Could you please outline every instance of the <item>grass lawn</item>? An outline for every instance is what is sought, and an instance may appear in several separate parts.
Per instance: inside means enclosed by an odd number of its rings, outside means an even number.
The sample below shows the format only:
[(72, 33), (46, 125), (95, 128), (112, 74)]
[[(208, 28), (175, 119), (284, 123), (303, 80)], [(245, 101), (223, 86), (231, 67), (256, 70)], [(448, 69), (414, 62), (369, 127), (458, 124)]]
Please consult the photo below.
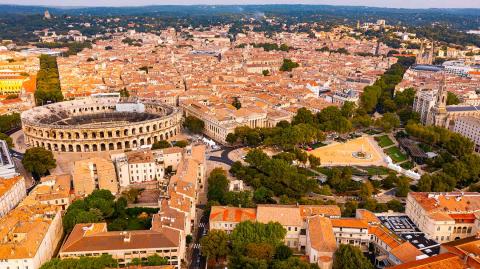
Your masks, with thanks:
[(395, 143), (386, 135), (382, 135), (384, 136), (375, 137), (375, 140), (378, 142), (379, 146), (383, 148), (393, 145)]
[(400, 165), (401, 167), (408, 170), (413, 168), (414, 166), (414, 164), (412, 162), (408, 161), (409, 162), (405, 162)]
[(401, 152), (399, 148), (395, 146), (393, 147), (391, 147), (385, 150), (385, 153), (390, 156), (395, 163), (401, 162), (407, 160), (407, 156)]
[(387, 168), (382, 166), (370, 166), (363, 168), (366, 170), (370, 176), (375, 175), (387, 175), (390, 171), (391, 170)]

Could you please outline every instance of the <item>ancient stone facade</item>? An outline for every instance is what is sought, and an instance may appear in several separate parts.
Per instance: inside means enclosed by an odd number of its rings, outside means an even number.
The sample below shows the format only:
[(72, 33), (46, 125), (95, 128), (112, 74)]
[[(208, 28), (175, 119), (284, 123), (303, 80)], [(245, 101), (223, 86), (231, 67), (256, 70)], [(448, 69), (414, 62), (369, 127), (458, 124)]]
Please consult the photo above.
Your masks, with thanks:
[[(169, 139), (179, 133), (182, 119), (181, 110), (153, 100), (124, 100), (120, 98), (90, 97), (83, 99), (63, 102), (37, 107), (22, 113), (21, 117), (26, 144), (33, 147), (42, 147), (51, 151), (64, 152), (88, 152), (133, 149), (152, 144), (157, 141)], [(145, 111), (118, 111), (117, 106), (119, 104), (135, 106), (141, 104)]]

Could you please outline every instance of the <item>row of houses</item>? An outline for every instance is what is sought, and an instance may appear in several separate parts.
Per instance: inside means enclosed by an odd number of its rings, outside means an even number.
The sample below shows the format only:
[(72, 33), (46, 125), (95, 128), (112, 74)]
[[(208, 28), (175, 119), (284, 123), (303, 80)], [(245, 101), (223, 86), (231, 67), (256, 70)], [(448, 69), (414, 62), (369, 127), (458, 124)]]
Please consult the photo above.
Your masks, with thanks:
[[(333, 256), (335, 251), (340, 244), (348, 244), (356, 246), (365, 252), (373, 250), (375, 257), (375, 265), (380, 267), (389, 266), (401, 266), (397, 268), (435, 268), (433, 267), (414, 267), (418, 265), (429, 266), (430, 260), (434, 265), (440, 258), (433, 258), (449, 252), (450, 254), (441, 257), (451, 258), (456, 262), (461, 261), (461, 266), (451, 268), (480, 268), (480, 251), (452, 255), (452, 250), (445, 250), (446, 246), (465, 241), (472, 242), (480, 249), (479, 233), (480, 229), (480, 193), (419, 193), (411, 192), (408, 194), (405, 214), (395, 213), (382, 213), (374, 214), (368, 210), (358, 209), (354, 218), (342, 218), (339, 206), (333, 205), (259, 205), (255, 208), (243, 208), (219, 206), (212, 207), (210, 217), (210, 229), (222, 230), (228, 233), (232, 232), (238, 223), (245, 221), (254, 221), (263, 223), (274, 222), (280, 223), (287, 232), (284, 240), (286, 245), (306, 255), (311, 263), (317, 263), (321, 269), (331, 268), (333, 263)], [(402, 267), (403, 264), (411, 264), (412, 267)], [(471, 266), (472, 263), (479, 267)]]
[(369, 245), (373, 244), (378, 261), (384, 262), (384, 264), (395, 265), (427, 257), (426, 255), (409, 242), (396, 235), (384, 226), (376, 216), (369, 211), (361, 209), (357, 210), (355, 218), (342, 218), (340, 208), (335, 205), (258, 205), (257, 208), (243, 208), (219, 206), (212, 207), (210, 217), (210, 229), (222, 230), (230, 233), (239, 222), (246, 221), (254, 221), (263, 223), (274, 222), (280, 223), (286, 229), (285, 244), (290, 247), (307, 255), (310, 262), (315, 263), (322, 269), (332, 268), (334, 252), (340, 244), (350, 244), (358, 247), (364, 251), (368, 251)]

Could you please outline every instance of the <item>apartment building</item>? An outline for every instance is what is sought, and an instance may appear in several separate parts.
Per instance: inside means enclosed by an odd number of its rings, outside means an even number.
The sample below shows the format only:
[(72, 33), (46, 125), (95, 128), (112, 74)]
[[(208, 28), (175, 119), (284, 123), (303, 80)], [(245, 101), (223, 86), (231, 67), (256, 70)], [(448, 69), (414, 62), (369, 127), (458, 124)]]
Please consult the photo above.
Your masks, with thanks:
[(76, 196), (87, 196), (97, 189), (105, 189), (111, 191), (115, 195), (118, 191), (118, 184), (114, 165), (113, 165), (112, 161), (98, 157), (95, 157), (87, 159), (81, 160), (74, 162), (73, 175), (73, 185)]
[(29, 195), (42, 204), (49, 205), (54, 205), (60, 207), (63, 211), (67, 209), (72, 202), (73, 198), (71, 194), (71, 186), (72, 176), (69, 174), (63, 174), (59, 175), (51, 175), (41, 178), (40, 183)]
[(420, 120), (423, 124), (427, 124), (431, 109), (435, 106), (438, 91), (436, 90), (425, 89), (417, 92), (414, 99), (413, 110), (414, 111), (420, 114)]
[(85, 256), (97, 257), (103, 254), (109, 254), (123, 266), (129, 264), (135, 257), (145, 261), (148, 257), (156, 254), (167, 259), (170, 264), (175, 266), (175, 268), (180, 268), (180, 263), (185, 254), (185, 249), (181, 247), (182, 238), (180, 232), (174, 229), (170, 229), (162, 226), (159, 230), (157, 226), (152, 226), (152, 229), (148, 230), (122, 231), (107, 231), (107, 223), (91, 223), (87, 224), (77, 224), (74, 228), (61, 248), (59, 255), (61, 259), (70, 258), (75, 258)]
[(7, 144), (5, 140), (0, 140), (0, 178), (11, 178), (17, 175), (15, 164), (11, 155)]
[(349, 244), (360, 247), (364, 251), (368, 250), (368, 245), (370, 241), (370, 238), (368, 230), (369, 226), (367, 222), (363, 219), (351, 218), (341, 218), (337, 219), (332, 219), (331, 222), (333, 229), (334, 234), (338, 244)]
[(276, 222), (280, 223), (286, 229), (285, 244), (292, 248), (305, 253), (311, 263), (316, 263), (322, 269), (332, 268), (334, 252), (340, 244), (349, 244), (357, 246), (365, 252), (369, 250), (369, 246), (372, 245), (379, 265), (395, 265), (427, 257), (422, 251), (409, 242), (401, 238), (384, 226), (376, 216), (370, 211), (361, 209), (357, 210), (355, 218), (341, 218), (340, 208), (335, 205), (259, 205), (255, 208), (245, 208), (218, 206), (212, 206), (210, 216), (210, 229), (222, 230), (229, 233), (242, 221), (255, 221), (263, 223)]
[(212, 206), (211, 208), (209, 225), (210, 225), (209, 229), (214, 229), (226, 231), (228, 234), (235, 228), (238, 223), (245, 221), (256, 221), (256, 208), (242, 208), (223, 206)]
[(163, 185), (168, 183), (164, 180), (165, 172), (168, 167), (175, 171), (182, 157), (183, 149), (176, 147), (171, 148), (156, 150), (145, 149), (116, 154), (112, 154), (111, 158), (115, 166), (120, 188), (126, 188), (134, 184), (138, 184), (150, 182), (157, 182)]
[(63, 229), (61, 215), (61, 206), (42, 204), (37, 198), (37, 191), (43, 187), (39, 183), (32, 191), (18, 206), (0, 219), (0, 236), (2, 240), (0, 243), (0, 268), (35, 269), (40, 268), (42, 264), (50, 260), (53, 256), (63, 234)]
[(17, 176), (12, 178), (7, 179), (3, 178), (0, 178), (0, 217), (4, 216), (17, 206), (19, 202), (23, 200), (24, 197), (26, 197), (26, 192), (25, 179), (21, 176)]
[(442, 243), (464, 238), (474, 235), (479, 231), (480, 220), (477, 213), (480, 212), (480, 193), (465, 193), (461, 192), (439, 193), (428, 193), (410, 192), (407, 198), (406, 209), (406, 213), (413, 222), (417, 225), (420, 230), (436, 241)]
[(464, 117), (458, 117), (455, 121), (453, 131), (462, 135), (470, 139), (474, 142), (474, 150), (479, 153), (480, 153), (480, 117), (466, 116)]

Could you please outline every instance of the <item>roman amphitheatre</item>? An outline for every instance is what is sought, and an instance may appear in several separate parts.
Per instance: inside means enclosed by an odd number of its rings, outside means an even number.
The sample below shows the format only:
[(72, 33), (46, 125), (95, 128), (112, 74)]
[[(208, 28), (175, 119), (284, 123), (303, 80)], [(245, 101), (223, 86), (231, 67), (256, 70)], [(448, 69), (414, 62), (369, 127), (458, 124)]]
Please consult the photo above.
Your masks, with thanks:
[(309, 152), (309, 153), (321, 159), (322, 166), (341, 166), (356, 165), (360, 166), (381, 165), (385, 165), (383, 152), (377, 145), (373, 138), (368, 136), (365, 136), (344, 142), (344, 143), (334, 142), (328, 145), (321, 147)]
[(90, 97), (36, 107), (22, 113), (21, 118), (26, 145), (37, 147), (43, 147), (54, 152), (105, 152), (114, 150), (133, 149), (152, 144), (157, 141), (169, 139), (179, 133), (182, 115), (180, 110), (155, 100), (144, 100), (128, 98), (123, 98), (115, 94), (98, 94)]

